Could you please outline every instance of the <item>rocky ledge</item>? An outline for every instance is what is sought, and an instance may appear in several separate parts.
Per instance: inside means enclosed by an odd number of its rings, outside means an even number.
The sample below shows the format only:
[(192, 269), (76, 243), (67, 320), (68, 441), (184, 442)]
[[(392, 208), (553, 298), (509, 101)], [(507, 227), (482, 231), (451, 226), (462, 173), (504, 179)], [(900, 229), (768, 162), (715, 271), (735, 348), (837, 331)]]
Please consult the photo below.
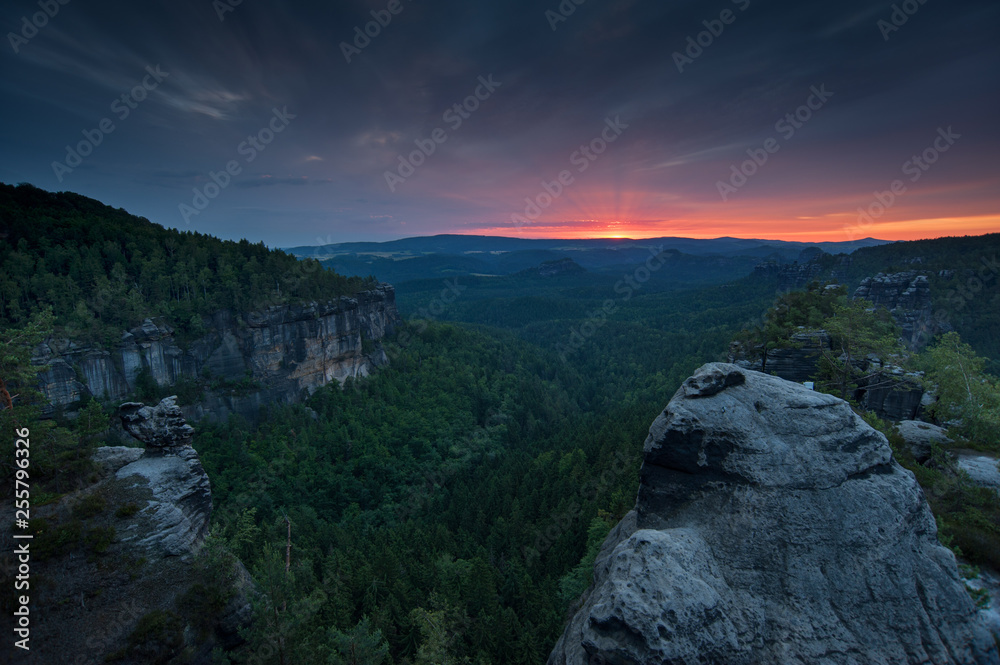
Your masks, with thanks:
[(250, 623), (253, 582), (237, 558), (205, 547), (212, 507), (210, 482), (191, 443), (193, 432), (171, 397), (154, 406), (130, 403), (121, 407), (124, 428), (145, 444), (145, 448), (101, 447), (94, 454), (96, 472), (91, 485), (39, 510), (34, 545), (46, 580), (32, 598), (41, 618), (33, 625), (31, 654), (25, 663), (71, 662), (90, 663), (113, 662), (129, 665), (154, 662), (211, 665), (213, 649), (233, 648), (243, 642), (238, 630)]
[(934, 518), (914, 477), (895, 462), (885, 438), (858, 418), (845, 401), (772, 376), (721, 363), (705, 365), (684, 383), (652, 426), (646, 442), (636, 507), (609, 534), (595, 563), (594, 580), (549, 658), (549, 665), (722, 663), (729, 664), (999, 664), (997, 644), (962, 584), (953, 554), (938, 543)]

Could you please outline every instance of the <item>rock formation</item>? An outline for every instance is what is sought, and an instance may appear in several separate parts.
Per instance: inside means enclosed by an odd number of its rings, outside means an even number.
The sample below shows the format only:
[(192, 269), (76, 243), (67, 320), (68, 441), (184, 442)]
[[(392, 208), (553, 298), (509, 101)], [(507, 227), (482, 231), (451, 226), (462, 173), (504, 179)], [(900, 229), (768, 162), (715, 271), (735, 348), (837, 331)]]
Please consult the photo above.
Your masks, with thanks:
[(933, 424), (917, 420), (903, 420), (897, 424), (900, 435), (916, 461), (922, 464), (932, 457), (934, 446), (947, 447), (951, 442), (944, 428)]
[[(881, 418), (895, 421), (912, 420), (919, 416), (924, 405), (925, 392), (916, 375), (907, 374), (895, 368), (878, 368), (865, 360), (857, 366), (870, 372), (861, 378), (852, 396), (866, 411), (872, 411)], [(831, 350), (831, 338), (825, 330), (795, 333), (791, 338), (791, 345), (769, 350), (765, 365), (759, 357), (753, 360), (748, 359), (747, 349), (739, 342), (731, 343), (728, 356), (729, 362), (744, 368), (776, 375), (780, 378), (800, 383), (814, 380), (819, 371), (819, 362), (822, 352)], [(755, 355), (761, 355), (759, 346)]]
[(861, 378), (853, 396), (863, 410), (875, 412), (880, 418), (895, 421), (912, 420), (918, 418), (921, 413), (925, 391), (919, 380), (918, 375), (906, 373), (896, 367), (877, 371), (870, 370), (869, 374)]
[(937, 542), (935, 521), (913, 476), (894, 461), (886, 439), (856, 416), (846, 402), (780, 379), (727, 364), (708, 364), (689, 377), (651, 427), (645, 443), (637, 505), (608, 536), (595, 562), (594, 580), (549, 658), (549, 665), (722, 663), (733, 665), (952, 663), (1000, 664), (997, 646), (961, 582), (953, 554)]
[[(801, 382), (813, 380), (818, 370), (818, 364), (822, 351), (831, 349), (831, 339), (828, 333), (822, 330), (813, 332), (802, 332), (794, 334), (790, 339), (794, 346), (772, 349), (768, 352), (765, 365), (759, 357), (755, 360), (747, 360), (747, 351), (742, 344), (735, 342), (730, 345), (729, 362), (734, 363), (744, 368), (776, 375), (790, 381)], [(757, 355), (761, 355), (759, 346), (756, 351)]]
[(97, 471), (95, 483), (39, 510), (34, 547), (46, 580), (31, 598), (40, 618), (33, 624), (31, 653), (26, 663), (45, 664), (59, 662), (138, 664), (152, 662), (182, 662), (210, 665), (214, 648), (233, 648), (242, 642), (237, 630), (250, 621), (253, 582), (241, 562), (229, 555), (203, 555), (212, 508), (210, 481), (190, 443), (193, 432), (170, 397), (153, 407), (133, 403), (123, 405), (121, 414), (125, 429), (144, 442), (147, 448), (99, 447), (93, 456)]
[[(292, 306), (280, 306), (239, 316), (224, 310), (205, 320), (207, 334), (182, 347), (173, 329), (162, 320), (148, 320), (124, 334), (113, 350), (78, 344), (68, 339), (50, 339), (37, 349), (33, 363), (48, 366), (39, 376), (41, 389), (51, 407), (71, 407), (93, 395), (102, 399), (123, 400), (135, 391), (141, 375), (146, 374), (159, 386), (174, 386), (180, 383), (210, 383), (218, 386), (204, 391), (200, 401), (183, 409), (189, 418), (199, 419), (205, 415), (223, 421), (233, 412), (254, 420), (263, 406), (297, 401), (303, 392), (311, 392), (331, 381), (366, 375), (376, 366), (388, 362), (380, 341), (399, 321), (393, 286), (382, 284), (372, 290), (326, 302)], [(247, 387), (235, 391), (225, 387), (244, 383)]]
[(935, 336), (951, 329), (948, 325), (933, 316), (930, 284), (928, 275), (914, 271), (889, 274), (881, 273), (863, 280), (853, 295), (854, 299), (862, 298), (870, 301), (875, 305), (887, 308), (902, 329), (902, 339), (912, 350), (918, 350), (928, 344)]
[(122, 404), (119, 410), (120, 417), (125, 430), (148, 447), (157, 448), (178, 448), (190, 445), (194, 430), (184, 419), (182, 412), (176, 403), (176, 395), (165, 398), (154, 408), (133, 402)]
[(966, 473), (973, 482), (983, 487), (988, 488), (1000, 493), (1000, 460), (995, 456), (972, 450), (957, 450), (955, 451), (957, 465), (960, 470)]
[[(115, 477), (130, 488), (139, 488), (146, 495), (148, 525), (124, 537), (147, 549), (155, 549), (166, 555), (181, 555), (198, 552), (207, 535), (212, 507), (211, 490), (209, 480), (191, 443), (194, 430), (185, 420), (176, 404), (176, 397), (171, 395), (153, 407), (137, 403), (122, 403), (119, 412), (124, 429), (146, 446), (145, 452), (133, 460), (123, 457), (127, 463), (115, 470)], [(120, 451), (135, 450), (126, 448), (112, 448), (103, 455), (109, 457)]]

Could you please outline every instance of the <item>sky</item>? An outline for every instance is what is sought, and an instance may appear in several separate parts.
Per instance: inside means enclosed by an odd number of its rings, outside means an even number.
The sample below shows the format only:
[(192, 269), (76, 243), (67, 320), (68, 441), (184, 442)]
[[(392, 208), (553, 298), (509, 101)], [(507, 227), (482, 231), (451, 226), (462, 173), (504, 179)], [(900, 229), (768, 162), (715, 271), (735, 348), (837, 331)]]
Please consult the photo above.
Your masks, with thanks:
[(7, 0), (0, 11), (5, 40), (0, 46), (0, 181), (83, 194), (170, 227), (283, 247), (452, 233), (536, 237), (737, 237), (816, 241), (872, 237), (894, 240), (1000, 232), (1000, 5), (993, 0), (935, 0), (818, 2), (747, 0), (676, 2), (652, 0), (356, 1), (179, 0), (126, 3), (101, 0)]

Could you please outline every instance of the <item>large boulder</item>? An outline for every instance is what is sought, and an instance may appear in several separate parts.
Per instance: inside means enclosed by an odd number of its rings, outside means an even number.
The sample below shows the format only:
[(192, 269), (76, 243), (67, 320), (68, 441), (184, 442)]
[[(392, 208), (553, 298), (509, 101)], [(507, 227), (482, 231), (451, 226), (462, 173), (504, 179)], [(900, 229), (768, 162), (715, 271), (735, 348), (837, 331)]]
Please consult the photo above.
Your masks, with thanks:
[(172, 449), (190, 446), (194, 430), (186, 421), (180, 407), (176, 404), (177, 396), (171, 396), (162, 399), (156, 406), (147, 406), (142, 403), (132, 402), (122, 404), (119, 411), (123, 427), (127, 432), (150, 448)]
[(159, 662), (211, 665), (215, 649), (231, 649), (243, 641), (238, 630), (250, 624), (254, 591), (249, 574), (238, 560), (206, 544), (212, 509), (210, 481), (190, 441), (192, 430), (176, 412), (173, 400), (167, 399), (156, 406), (129, 403), (122, 409), (126, 428), (146, 443), (147, 448), (101, 447), (94, 452), (95, 468), (88, 485), (34, 511), (36, 535), (32, 551), (43, 567), (46, 581), (31, 596), (40, 619), (32, 625), (32, 649), (24, 663), (116, 663), (130, 665)]
[(946, 447), (951, 444), (950, 440), (945, 429), (937, 425), (917, 420), (904, 420), (898, 423), (898, 431), (904, 442), (908, 446), (916, 461), (923, 464), (932, 457), (934, 446)]
[(885, 438), (858, 418), (846, 402), (781, 379), (728, 364), (708, 364), (686, 381), (651, 427), (645, 446), (636, 508), (609, 534), (595, 563), (594, 580), (549, 658), (549, 665), (725, 663), (729, 665), (952, 663), (1000, 664), (997, 647), (961, 581), (953, 554), (937, 542), (935, 521), (912, 474), (897, 465)]
[(967, 474), (973, 482), (983, 487), (991, 489), (1000, 493), (1000, 460), (995, 456), (972, 450), (957, 450), (955, 455), (958, 468)]

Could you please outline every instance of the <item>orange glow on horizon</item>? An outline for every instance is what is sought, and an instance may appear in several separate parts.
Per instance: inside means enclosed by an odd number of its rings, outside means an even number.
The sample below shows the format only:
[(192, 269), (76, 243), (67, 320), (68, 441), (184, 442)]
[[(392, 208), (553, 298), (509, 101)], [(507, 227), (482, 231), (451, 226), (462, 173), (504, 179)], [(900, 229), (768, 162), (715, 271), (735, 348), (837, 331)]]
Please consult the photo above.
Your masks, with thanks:
[[(773, 220), (769, 222), (747, 220), (736, 223), (732, 220), (679, 222), (675, 221), (627, 221), (599, 222), (595, 220), (575, 221), (551, 224), (539, 223), (520, 226), (489, 226), (457, 232), (466, 235), (485, 235), (545, 239), (640, 239), (660, 237), (680, 237), (698, 239), (709, 239), (723, 237), (804, 242), (851, 241), (870, 237), (890, 241), (920, 240), (950, 236), (974, 236), (1000, 232), (1000, 215), (990, 215), (875, 221), (869, 224), (859, 223), (855, 215), (830, 215), (819, 220), (807, 219)], [(802, 228), (809, 222), (820, 222), (807, 224), (812, 228)]]

